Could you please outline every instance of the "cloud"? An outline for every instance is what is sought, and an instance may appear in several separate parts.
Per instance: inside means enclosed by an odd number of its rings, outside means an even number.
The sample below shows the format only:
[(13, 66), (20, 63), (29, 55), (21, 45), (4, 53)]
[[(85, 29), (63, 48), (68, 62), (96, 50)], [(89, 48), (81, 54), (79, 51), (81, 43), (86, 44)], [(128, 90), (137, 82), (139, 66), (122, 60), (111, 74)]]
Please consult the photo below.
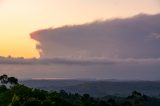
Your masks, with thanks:
[(140, 59), (117, 59), (97, 58), (72, 58), (60, 57), (62, 58), (56, 57), (58, 58), (48, 59), (30, 59), (4, 58), (0, 58), (0, 74), (6, 74), (14, 76), (20, 78), (49, 78), (78, 78), (107, 79), (127, 79), (152, 80), (160, 80), (160, 70), (159, 72), (160, 66), (160, 58)]
[(40, 30), (31, 33), (31, 38), (39, 42), (37, 45), (37, 49), (40, 51), (41, 59), (7, 58), (0, 57), (0, 74), (4, 74), (4, 73), (15, 76), (19, 78), (83, 78), (116, 79), (129, 79), (152, 80), (160, 80), (160, 42), (160, 14), (154, 15), (149, 15), (141, 14), (130, 18), (120, 19), (116, 19), (103, 21), (99, 21), (91, 23), (80, 25), (66, 26), (52, 29), (52, 28)]
[(106, 57), (102, 58), (103, 57), (97, 58), (99, 57), (95, 58), (80, 58), (64, 57), (51, 58), (45, 59), (31, 59), (15, 58), (6, 58), (0, 57), (0, 64), (18, 65), (47, 65), (54, 64), (58, 65), (56, 64), (63, 65), (79, 65), (83, 66), (88, 65), (108, 65), (125, 64), (160, 64), (160, 58), (156, 58), (140, 59), (130, 58), (124, 59), (120, 59), (104, 58)]
[(160, 39), (160, 34), (156, 33), (152, 33), (150, 37), (156, 39)]
[(139, 15), (128, 18), (122, 19), (116, 19), (103, 21), (99, 21), (91, 23), (80, 25), (67, 26), (56, 28), (51, 29), (53, 28), (39, 30), (32, 33), (31, 34), (31, 38), (39, 42), (39, 44), (37, 44), (37, 48), (40, 52), (41, 59), (42, 58), (52, 58), (61, 56), (63, 57), (67, 56), (72, 57), (94, 57), (117, 58), (159, 58), (160, 56), (160, 41), (159, 37), (160, 33), (160, 14), (153, 15), (139, 14)]
[(133, 58), (123, 59), (117, 59), (101, 57), (102, 58), (81, 58), (65, 57), (61, 57), (45, 59), (33, 59), (13, 58), (7, 58), (1, 57), (0, 60), (0, 74), (6, 74), (18, 77), (23, 79), (26, 78), (74, 78), (79, 79), (77, 78), (98, 79), (128, 79), (133, 80), (137, 79), (142, 80), (160, 80), (160, 70), (159, 72), (160, 66), (160, 58), (137, 59)]

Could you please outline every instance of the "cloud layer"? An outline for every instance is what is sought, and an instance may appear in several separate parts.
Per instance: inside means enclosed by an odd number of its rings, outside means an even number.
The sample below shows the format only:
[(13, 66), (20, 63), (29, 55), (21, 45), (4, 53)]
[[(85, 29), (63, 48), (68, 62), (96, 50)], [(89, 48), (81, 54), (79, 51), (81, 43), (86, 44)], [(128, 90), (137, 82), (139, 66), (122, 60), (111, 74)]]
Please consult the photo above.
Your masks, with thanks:
[(4, 73), (22, 78), (79, 78), (118, 79), (129, 79), (152, 80), (160, 80), (160, 22), (160, 14), (154, 15), (149, 15), (141, 14), (136, 16), (124, 19), (116, 19), (104, 21), (100, 21), (81, 25), (66, 26), (52, 29), (53, 28), (40, 30), (31, 33), (31, 38), (39, 42), (39, 44), (37, 44), (37, 48), (40, 52), (41, 58), (39, 59), (8, 58), (0, 57), (0, 74), (4, 74)]
[(160, 64), (160, 58), (156, 58), (140, 59), (129, 58), (127, 59), (122, 59), (102, 58), (103, 57), (97, 58), (78, 58), (64, 57), (43, 59), (31, 59), (15, 58), (6, 58), (0, 57), (0, 64), (3, 65), (3, 64), (6, 65), (56, 65), (54, 64), (63, 65), (78, 65), (82, 66), (87, 65), (114, 65), (119, 64), (117, 65), (122, 64)]
[(65, 58), (41, 59), (24, 59), (18, 58), (20, 59), (14, 58), (0, 58), (0, 74), (6, 74), (18, 77), (19, 78), (48, 78), (71, 78), (100, 79), (128, 79), (133, 80), (137, 79), (142, 80), (160, 80), (160, 70), (159, 72), (160, 66), (160, 58), (154, 59), (155, 58), (145, 59), (116, 59), (96, 58), (84, 58), (86, 59), (78, 58), (69, 58), (63, 57)]
[(91, 23), (80, 25), (66, 26), (53, 29), (52, 28), (48, 29), (39, 30), (32, 33), (31, 34), (31, 38), (39, 42), (39, 44), (37, 44), (37, 48), (40, 52), (41, 58), (53, 58), (61, 56), (63, 57), (67, 56), (72, 57), (94, 57), (117, 58), (159, 58), (160, 56), (160, 14), (154, 15), (149, 15), (141, 14), (139, 15), (124, 19), (116, 19), (104, 21), (99, 21)]

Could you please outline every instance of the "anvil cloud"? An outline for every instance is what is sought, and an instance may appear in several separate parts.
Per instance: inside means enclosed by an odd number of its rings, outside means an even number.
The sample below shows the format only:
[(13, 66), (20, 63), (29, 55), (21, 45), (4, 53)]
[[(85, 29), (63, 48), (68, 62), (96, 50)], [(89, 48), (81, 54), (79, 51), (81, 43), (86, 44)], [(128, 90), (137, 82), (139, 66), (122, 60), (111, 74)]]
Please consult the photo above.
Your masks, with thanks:
[(103, 21), (99, 21), (91, 23), (80, 25), (67, 26), (56, 28), (51, 29), (53, 28), (39, 30), (32, 33), (31, 34), (31, 38), (39, 42), (39, 44), (37, 44), (37, 48), (40, 52), (41, 59), (42, 58), (46, 58), (63, 57), (67, 56), (72, 57), (95, 57), (118, 58), (159, 58), (160, 56), (160, 48), (159, 50), (160, 44), (160, 14), (153, 15), (139, 14), (139, 15), (128, 18), (122, 19), (116, 19)]

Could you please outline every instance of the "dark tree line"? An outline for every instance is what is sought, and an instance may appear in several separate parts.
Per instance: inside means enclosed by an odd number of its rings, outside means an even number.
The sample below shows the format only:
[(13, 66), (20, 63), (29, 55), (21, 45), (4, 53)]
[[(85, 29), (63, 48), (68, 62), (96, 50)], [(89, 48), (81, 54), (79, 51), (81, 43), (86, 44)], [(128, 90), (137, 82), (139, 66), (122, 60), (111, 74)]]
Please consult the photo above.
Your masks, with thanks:
[[(1, 77), (0, 75), (0, 80), (2, 85), (0, 87), (0, 106), (160, 106), (160, 99), (152, 97), (147, 96), (136, 91), (132, 92), (132, 94), (126, 97), (113, 97), (115, 96), (108, 98), (107, 97), (101, 98), (96, 98), (92, 97), (88, 94), (85, 94), (81, 95), (77, 93), (74, 94), (68, 93), (63, 90), (59, 91), (60, 92), (54, 91), (47, 91), (39, 89), (34, 89), (18, 83), (18, 79), (14, 77), (9, 77), (6, 75), (2, 75)], [(11, 84), (13, 86), (8, 87), (7, 86), (6, 88), (7, 84)]]
[(9, 83), (9, 84), (14, 85), (18, 84), (18, 79), (14, 77), (9, 77), (5, 74), (0, 76), (0, 81), (2, 85), (5, 85)]

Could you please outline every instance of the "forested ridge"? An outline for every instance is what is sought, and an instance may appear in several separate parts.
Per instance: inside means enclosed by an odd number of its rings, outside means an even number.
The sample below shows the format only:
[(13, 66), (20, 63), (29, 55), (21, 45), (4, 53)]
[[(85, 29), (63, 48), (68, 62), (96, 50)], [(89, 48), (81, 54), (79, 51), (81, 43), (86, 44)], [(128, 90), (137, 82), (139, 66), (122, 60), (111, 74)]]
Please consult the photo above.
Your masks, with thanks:
[(77, 93), (69, 93), (63, 90), (57, 91), (49, 91), (33, 88), (28, 87), (24, 85), (18, 83), (18, 79), (14, 77), (10, 77), (6, 75), (1, 75), (0, 78), (0, 83), (1, 81), (0, 88), (0, 106), (160, 106), (160, 99), (155, 97), (151, 97), (144, 94), (142, 94), (136, 91), (134, 91), (129, 95), (125, 97), (109, 96), (105, 95), (107, 96), (100, 98), (91, 97), (89, 94), (85, 94), (81, 95)]

